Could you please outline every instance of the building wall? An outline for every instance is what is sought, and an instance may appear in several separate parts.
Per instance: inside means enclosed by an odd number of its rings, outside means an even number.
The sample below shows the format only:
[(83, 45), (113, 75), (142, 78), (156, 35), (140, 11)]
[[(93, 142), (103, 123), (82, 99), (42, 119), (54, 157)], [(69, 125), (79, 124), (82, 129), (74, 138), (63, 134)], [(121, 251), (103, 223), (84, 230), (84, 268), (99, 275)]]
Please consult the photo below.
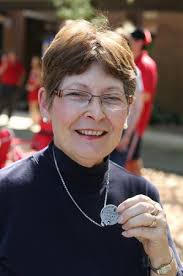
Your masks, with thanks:
[(157, 31), (158, 31), (154, 49), (153, 50), (153, 57), (157, 60), (159, 73), (158, 93), (157, 94), (156, 101), (161, 108), (162, 111), (169, 111), (177, 113), (183, 115), (183, 13), (171, 13), (161, 12), (157, 18)]
[(14, 11), (6, 14), (6, 17), (4, 18), (3, 27), (3, 35), (2, 50), (6, 52), (10, 50), (15, 50), (18, 55), (20, 59), (24, 60), (25, 50), (25, 21), (21, 11)]
[(103, 13), (108, 19), (110, 26), (112, 26), (112, 28), (115, 28), (122, 24), (126, 19), (126, 13), (123, 11), (116, 12), (116, 11), (113, 12), (112, 10), (111, 12)]

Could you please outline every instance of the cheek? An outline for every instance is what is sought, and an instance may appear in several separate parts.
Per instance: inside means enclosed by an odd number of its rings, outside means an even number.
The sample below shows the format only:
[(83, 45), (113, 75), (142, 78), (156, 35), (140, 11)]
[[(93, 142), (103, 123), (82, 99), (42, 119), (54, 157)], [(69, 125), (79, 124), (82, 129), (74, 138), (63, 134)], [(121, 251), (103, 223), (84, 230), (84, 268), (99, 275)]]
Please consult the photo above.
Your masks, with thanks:
[(52, 124), (54, 125), (55, 124), (58, 128), (63, 129), (67, 128), (72, 127), (72, 124), (76, 121), (79, 116), (78, 112), (75, 111), (75, 109), (68, 106), (67, 105), (56, 102), (54, 103), (53, 103), (51, 115)]
[(118, 113), (112, 114), (109, 119), (114, 132), (116, 133), (117, 132), (121, 132), (123, 129), (127, 116), (127, 112), (123, 113), (125, 112), (122, 113), (120, 112)]

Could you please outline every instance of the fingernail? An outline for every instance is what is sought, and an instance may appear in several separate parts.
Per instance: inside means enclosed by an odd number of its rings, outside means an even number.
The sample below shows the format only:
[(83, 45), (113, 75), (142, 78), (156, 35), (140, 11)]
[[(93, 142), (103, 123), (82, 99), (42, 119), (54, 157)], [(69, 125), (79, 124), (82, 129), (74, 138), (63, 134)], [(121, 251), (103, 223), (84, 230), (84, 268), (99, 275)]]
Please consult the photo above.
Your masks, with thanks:
[(123, 205), (119, 205), (121, 206), (117, 207), (117, 212), (122, 212), (124, 210), (124, 206)]
[(122, 234), (124, 237), (128, 237), (128, 232), (127, 231), (123, 231)]
[(124, 230), (128, 230), (127, 229), (125, 225), (122, 225), (122, 229)]

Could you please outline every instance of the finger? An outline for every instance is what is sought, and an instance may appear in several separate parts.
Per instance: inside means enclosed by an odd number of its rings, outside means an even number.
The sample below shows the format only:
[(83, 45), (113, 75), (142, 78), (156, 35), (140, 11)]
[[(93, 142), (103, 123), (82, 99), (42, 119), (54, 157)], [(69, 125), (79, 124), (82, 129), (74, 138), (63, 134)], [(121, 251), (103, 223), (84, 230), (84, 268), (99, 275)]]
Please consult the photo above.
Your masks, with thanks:
[[(157, 235), (157, 231), (158, 232), (156, 228), (146, 227), (136, 227), (138, 228), (133, 228), (122, 232), (122, 235), (125, 237), (130, 238), (134, 237), (138, 239), (140, 238), (142, 240), (146, 239), (150, 240), (154, 239)], [(162, 237), (162, 234), (161, 235)]]
[(161, 212), (162, 212), (163, 209), (162, 209), (161, 205), (157, 202), (153, 202), (154, 206), (154, 210), (150, 213), (156, 216)]
[(138, 203), (126, 209), (119, 213), (119, 216), (118, 223), (124, 224), (126, 222), (131, 218), (139, 215), (145, 213), (151, 213), (155, 211), (154, 205), (153, 205), (148, 202), (138, 202)]
[(155, 201), (154, 201), (150, 198), (144, 195), (140, 194), (141, 195), (137, 195), (133, 197), (127, 199), (120, 204), (117, 209), (118, 212), (121, 212), (126, 209), (138, 203), (139, 202), (148, 202), (152, 204), (155, 204)]
[(164, 212), (163, 212), (158, 216), (153, 216), (156, 220), (154, 226), (153, 223), (154, 222), (153, 220), (149, 226), (141, 226), (128, 229), (123, 232), (122, 235), (126, 237), (133, 237), (143, 239), (157, 239), (161, 238), (161, 240), (163, 236), (167, 236), (167, 226), (166, 217), (164, 214)]
[(124, 230), (128, 230), (133, 228), (142, 227), (148, 227), (152, 226), (153, 227), (157, 227), (158, 225), (158, 218), (155, 216), (151, 216), (153, 215), (146, 213), (142, 213), (144, 214), (141, 214), (130, 219), (124, 224), (123, 223), (122, 227)]

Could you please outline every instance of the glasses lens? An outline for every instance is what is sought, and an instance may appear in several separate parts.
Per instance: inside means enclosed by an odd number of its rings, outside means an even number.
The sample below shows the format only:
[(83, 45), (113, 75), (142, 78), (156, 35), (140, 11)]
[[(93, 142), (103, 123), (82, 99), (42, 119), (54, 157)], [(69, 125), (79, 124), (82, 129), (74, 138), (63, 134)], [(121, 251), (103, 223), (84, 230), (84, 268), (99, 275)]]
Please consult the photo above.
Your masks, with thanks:
[(83, 91), (75, 90), (64, 90), (63, 92), (63, 96), (66, 97), (64, 98), (70, 101), (72, 101), (80, 103), (88, 103), (91, 97), (89, 93)]
[(102, 103), (106, 108), (110, 107), (108, 108), (116, 107), (121, 108), (123, 109), (127, 107), (127, 103), (126, 99), (125, 99), (122, 97), (118, 95), (103, 95), (102, 98)]

